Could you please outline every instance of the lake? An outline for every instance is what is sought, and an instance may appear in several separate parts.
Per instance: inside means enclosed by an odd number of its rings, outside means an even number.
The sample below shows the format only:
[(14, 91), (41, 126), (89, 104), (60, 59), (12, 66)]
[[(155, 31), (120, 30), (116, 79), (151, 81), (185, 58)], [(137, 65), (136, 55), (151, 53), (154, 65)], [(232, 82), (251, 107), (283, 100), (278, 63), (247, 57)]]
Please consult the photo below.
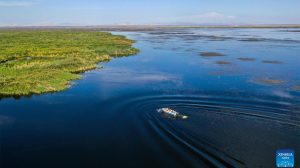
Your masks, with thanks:
[[(249, 29), (211, 28), (191, 29), (161, 29), (144, 31), (112, 32), (136, 40), (135, 47), (140, 49), (140, 53), (133, 56), (116, 58), (106, 63), (100, 63), (98, 69), (84, 73), (82, 79), (75, 81), (70, 89), (61, 92), (17, 98), (4, 98), (0, 100), (0, 168), (23, 167), (50, 167), (216, 167), (275, 167), (276, 149), (294, 149), (296, 154), (296, 165), (300, 161), (300, 125), (300, 29)], [(163, 107), (169, 107), (189, 117), (186, 121), (159, 114), (156, 110)]]

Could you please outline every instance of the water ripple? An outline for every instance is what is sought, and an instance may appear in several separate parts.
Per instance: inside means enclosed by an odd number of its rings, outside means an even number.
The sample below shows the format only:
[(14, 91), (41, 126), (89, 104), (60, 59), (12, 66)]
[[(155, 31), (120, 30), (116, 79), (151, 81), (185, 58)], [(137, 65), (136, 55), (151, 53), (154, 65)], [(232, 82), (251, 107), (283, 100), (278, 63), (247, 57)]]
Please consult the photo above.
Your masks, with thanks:
[[(180, 157), (184, 158), (189, 157), (196, 158), (190, 162), (195, 168), (203, 164), (210, 167), (239, 167), (258, 166), (252, 161), (245, 161), (243, 157), (239, 157), (236, 153), (231, 151), (238, 148), (238, 144), (245, 141), (253, 144), (251, 137), (247, 139), (247, 133), (245, 130), (250, 126), (244, 123), (249, 123), (253, 132), (256, 128), (274, 129), (270, 127), (276, 127), (280, 128), (287, 127), (291, 130), (299, 130), (300, 124), (300, 113), (297, 106), (298, 102), (294, 102), (289, 99), (278, 99), (267, 97), (244, 96), (244, 98), (226, 95), (220, 96), (211, 94), (195, 95), (182, 95), (150, 94), (144, 93), (138, 95), (122, 96), (109, 101), (119, 102), (113, 107), (109, 107), (108, 113), (116, 117), (127, 117), (129, 122), (140, 130), (139, 135), (149, 139), (148, 132), (154, 131), (160, 142), (164, 140), (167, 145), (160, 148), (173, 148), (177, 153), (187, 152)], [(166, 118), (156, 112), (157, 108), (170, 107), (190, 117), (186, 120), (177, 120), (173, 118)], [(227, 147), (219, 138), (223, 138), (224, 142), (233, 138), (231, 137), (222, 137), (221, 133), (225, 131), (232, 132), (231, 130), (236, 131), (236, 138), (242, 138), (239, 143), (232, 143), (237, 146), (233, 147)], [(261, 141), (266, 139), (262, 133)], [(276, 133), (274, 130), (271, 134)], [(227, 136), (235, 136), (230, 134)], [(145, 126), (146, 123), (149, 127)]]

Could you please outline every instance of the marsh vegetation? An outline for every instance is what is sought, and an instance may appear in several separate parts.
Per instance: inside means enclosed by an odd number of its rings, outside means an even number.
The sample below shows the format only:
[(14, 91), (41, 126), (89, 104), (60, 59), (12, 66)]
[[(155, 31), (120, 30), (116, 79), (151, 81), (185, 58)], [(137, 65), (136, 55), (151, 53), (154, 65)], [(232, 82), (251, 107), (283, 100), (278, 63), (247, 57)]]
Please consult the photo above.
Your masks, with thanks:
[(239, 59), (238, 57), (238, 60), (243, 61), (255, 61), (255, 58), (244, 57), (240, 57)]
[(276, 85), (284, 83), (284, 81), (280, 79), (275, 79), (267, 78), (263, 78), (261, 79), (257, 79), (254, 81), (260, 84), (261, 84)]
[(222, 65), (228, 65), (233, 64), (231, 62), (227, 61), (216, 61), (217, 64)]
[(264, 60), (261, 62), (265, 63), (270, 64), (283, 64), (283, 62), (274, 60)]
[(224, 54), (216, 52), (201, 52), (200, 55), (204, 57), (212, 57), (225, 56)]
[(131, 46), (135, 42), (122, 36), (118, 36), (104, 32), (81, 30), (0, 30), (0, 95), (4, 96), (19, 95), (38, 94), (48, 92), (60, 91), (69, 87), (71, 80), (80, 79), (80, 73), (96, 68), (98, 63), (102, 61), (108, 61), (113, 57), (123, 56), (135, 54), (139, 51)]
[(291, 89), (294, 91), (300, 91), (300, 85), (295, 85), (294, 87), (293, 85)]

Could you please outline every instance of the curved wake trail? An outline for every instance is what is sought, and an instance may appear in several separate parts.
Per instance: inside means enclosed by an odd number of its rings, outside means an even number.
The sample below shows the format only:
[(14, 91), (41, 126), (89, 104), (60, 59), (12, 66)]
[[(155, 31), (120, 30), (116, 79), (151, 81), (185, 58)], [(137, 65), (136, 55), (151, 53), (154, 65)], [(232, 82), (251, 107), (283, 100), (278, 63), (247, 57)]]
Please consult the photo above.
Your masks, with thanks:
[[(116, 118), (121, 117), (126, 117), (126, 122), (130, 122), (132, 129), (135, 129), (137, 135), (144, 140), (146, 145), (151, 145), (150, 148), (154, 148), (163, 153), (168, 151), (172, 151), (178, 154), (181, 159), (189, 160), (190, 167), (250, 167), (262, 165), (263, 163), (257, 161), (258, 153), (261, 152), (265, 153), (271, 151), (262, 151), (266, 148), (260, 146), (267, 146), (276, 149), (281, 139), (273, 139), (271, 145), (269, 142), (269, 137), (278, 137), (285, 132), (288, 135), (295, 135), (294, 141), (288, 143), (296, 145), (297, 136), (300, 125), (299, 111), (295, 110), (297, 102), (291, 103), (288, 99), (286, 104), (284, 100), (280, 100), (265, 98), (253, 99), (253, 95), (243, 99), (227, 96), (217, 96), (212, 94), (198, 95), (171, 95), (149, 94), (142, 94), (132, 96), (128, 99), (122, 97), (112, 100), (119, 103), (115, 106), (109, 109), (109, 113)], [(164, 107), (169, 107), (190, 117), (186, 120), (181, 120), (165, 117), (155, 110)], [(172, 155), (168, 156), (164, 156), (166, 160), (172, 160), (175, 165), (178, 160), (174, 160)], [(245, 153), (253, 154), (253, 157), (245, 156)]]

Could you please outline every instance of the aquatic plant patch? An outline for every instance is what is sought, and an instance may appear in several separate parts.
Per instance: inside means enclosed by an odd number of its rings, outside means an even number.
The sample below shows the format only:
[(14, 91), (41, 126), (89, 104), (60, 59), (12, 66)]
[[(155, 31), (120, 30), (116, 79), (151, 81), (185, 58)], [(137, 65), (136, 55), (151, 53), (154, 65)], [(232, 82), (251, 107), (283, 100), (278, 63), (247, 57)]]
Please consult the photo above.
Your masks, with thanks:
[(0, 95), (5, 96), (11, 96), (37, 94), (48, 92), (60, 91), (70, 87), (70, 81), (81, 78), (79, 73), (89, 70), (95, 69), (100, 61), (108, 61), (113, 57), (126, 56), (135, 54), (139, 51), (131, 46), (135, 42), (122, 36), (114, 35), (110, 33), (84, 30), (0, 30)]

